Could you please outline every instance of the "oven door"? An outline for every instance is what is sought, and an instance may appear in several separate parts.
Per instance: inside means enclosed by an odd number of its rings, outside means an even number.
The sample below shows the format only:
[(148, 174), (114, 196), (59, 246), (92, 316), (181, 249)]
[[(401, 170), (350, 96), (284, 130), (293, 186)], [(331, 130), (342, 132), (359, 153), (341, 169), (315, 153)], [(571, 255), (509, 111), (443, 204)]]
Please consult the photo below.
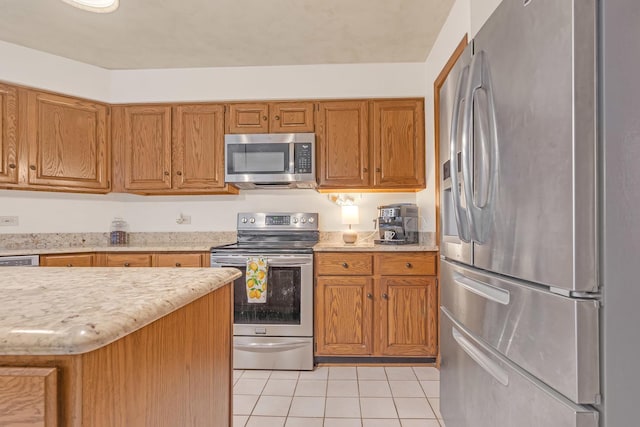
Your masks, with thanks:
[(265, 303), (248, 303), (246, 291), (246, 266), (247, 254), (236, 254), (232, 255), (213, 255), (211, 259), (211, 267), (233, 267), (241, 270), (244, 274), (234, 282), (234, 336), (276, 336), (313, 337), (313, 254), (283, 255), (272, 255), (266, 256), (268, 265), (267, 288), (267, 298)]

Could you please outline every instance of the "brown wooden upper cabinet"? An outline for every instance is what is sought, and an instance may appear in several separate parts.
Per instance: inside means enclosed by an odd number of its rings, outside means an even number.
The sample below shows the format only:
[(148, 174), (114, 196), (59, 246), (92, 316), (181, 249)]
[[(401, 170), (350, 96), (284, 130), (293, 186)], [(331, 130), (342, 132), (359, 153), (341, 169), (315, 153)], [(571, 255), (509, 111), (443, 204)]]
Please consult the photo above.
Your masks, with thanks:
[(305, 132), (314, 132), (313, 102), (273, 102), (271, 103), (242, 103), (228, 104), (227, 108), (226, 127), (227, 133), (235, 134), (250, 133), (282, 133)]
[(425, 187), (424, 101), (420, 99), (333, 101), (319, 102), (317, 114), (317, 148), (318, 190), (350, 189), (396, 190), (417, 191)]
[(366, 100), (344, 101), (320, 102), (317, 114), (317, 154), (316, 167), (318, 171), (318, 184), (320, 188), (364, 188), (370, 185), (368, 126), (368, 104)]
[(26, 117), (19, 117), (26, 129), (26, 138), (28, 146), (28, 186), (33, 187), (41, 186), (74, 191), (105, 193), (110, 190), (110, 157), (108, 108), (105, 104), (31, 90), (21, 90), (26, 92), (27, 100), (27, 108)]
[(373, 162), (375, 169), (373, 176), (373, 188), (393, 188), (412, 187), (418, 189), (425, 188), (425, 150), (424, 127), (424, 100), (384, 100), (371, 102)]
[(18, 184), (18, 150), (17, 127), (18, 104), (17, 97), (17, 89), (11, 86), (0, 84), (0, 183), (13, 184)]
[(144, 194), (193, 194), (238, 193), (236, 188), (224, 184), (224, 106), (220, 104), (195, 104), (191, 105), (153, 105), (119, 106), (113, 108), (114, 132), (114, 178), (116, 190)]

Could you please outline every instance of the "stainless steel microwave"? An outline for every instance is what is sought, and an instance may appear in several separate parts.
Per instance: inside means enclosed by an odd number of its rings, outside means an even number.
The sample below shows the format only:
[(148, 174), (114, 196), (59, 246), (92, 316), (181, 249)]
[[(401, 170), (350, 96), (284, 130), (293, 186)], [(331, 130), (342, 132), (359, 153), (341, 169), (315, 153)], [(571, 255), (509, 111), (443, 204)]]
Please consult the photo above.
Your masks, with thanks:
[(270, 188), (315, 188), (317, 184), (316, 180), (315, 159), (315, 133), (291, 133), (287, 134), (225, 134), (225, 181), (243, 189)]

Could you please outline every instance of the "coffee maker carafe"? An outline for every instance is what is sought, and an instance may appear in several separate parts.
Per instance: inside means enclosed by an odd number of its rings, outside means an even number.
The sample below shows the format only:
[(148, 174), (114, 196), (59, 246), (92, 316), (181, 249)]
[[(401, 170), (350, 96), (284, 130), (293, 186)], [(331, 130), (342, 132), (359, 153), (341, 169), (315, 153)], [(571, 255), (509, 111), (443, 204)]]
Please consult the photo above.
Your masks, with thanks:
[(378, 207), (379, 213), (378, 219), (379, 239), (375, 239), (375, 243), (386, 244), (417, 244), (419, 231), (419, 218), (417, 205), (408, 203), (387, 205)]

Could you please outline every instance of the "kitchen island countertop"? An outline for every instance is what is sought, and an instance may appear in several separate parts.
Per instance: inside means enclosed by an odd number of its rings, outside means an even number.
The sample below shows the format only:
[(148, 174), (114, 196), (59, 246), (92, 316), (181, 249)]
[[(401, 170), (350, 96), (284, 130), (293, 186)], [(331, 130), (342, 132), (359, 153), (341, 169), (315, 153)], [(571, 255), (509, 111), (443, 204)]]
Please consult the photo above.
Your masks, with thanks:
[(186, 269), (140, 268), (33, 268), (8, 267), (2, 269), (0, 301), (0, 355), (54, 355), (86, 353), (111, 343), (131, 333), (223, 286), (241, 275), (239, 270), (231, 268), (192, 268)]

